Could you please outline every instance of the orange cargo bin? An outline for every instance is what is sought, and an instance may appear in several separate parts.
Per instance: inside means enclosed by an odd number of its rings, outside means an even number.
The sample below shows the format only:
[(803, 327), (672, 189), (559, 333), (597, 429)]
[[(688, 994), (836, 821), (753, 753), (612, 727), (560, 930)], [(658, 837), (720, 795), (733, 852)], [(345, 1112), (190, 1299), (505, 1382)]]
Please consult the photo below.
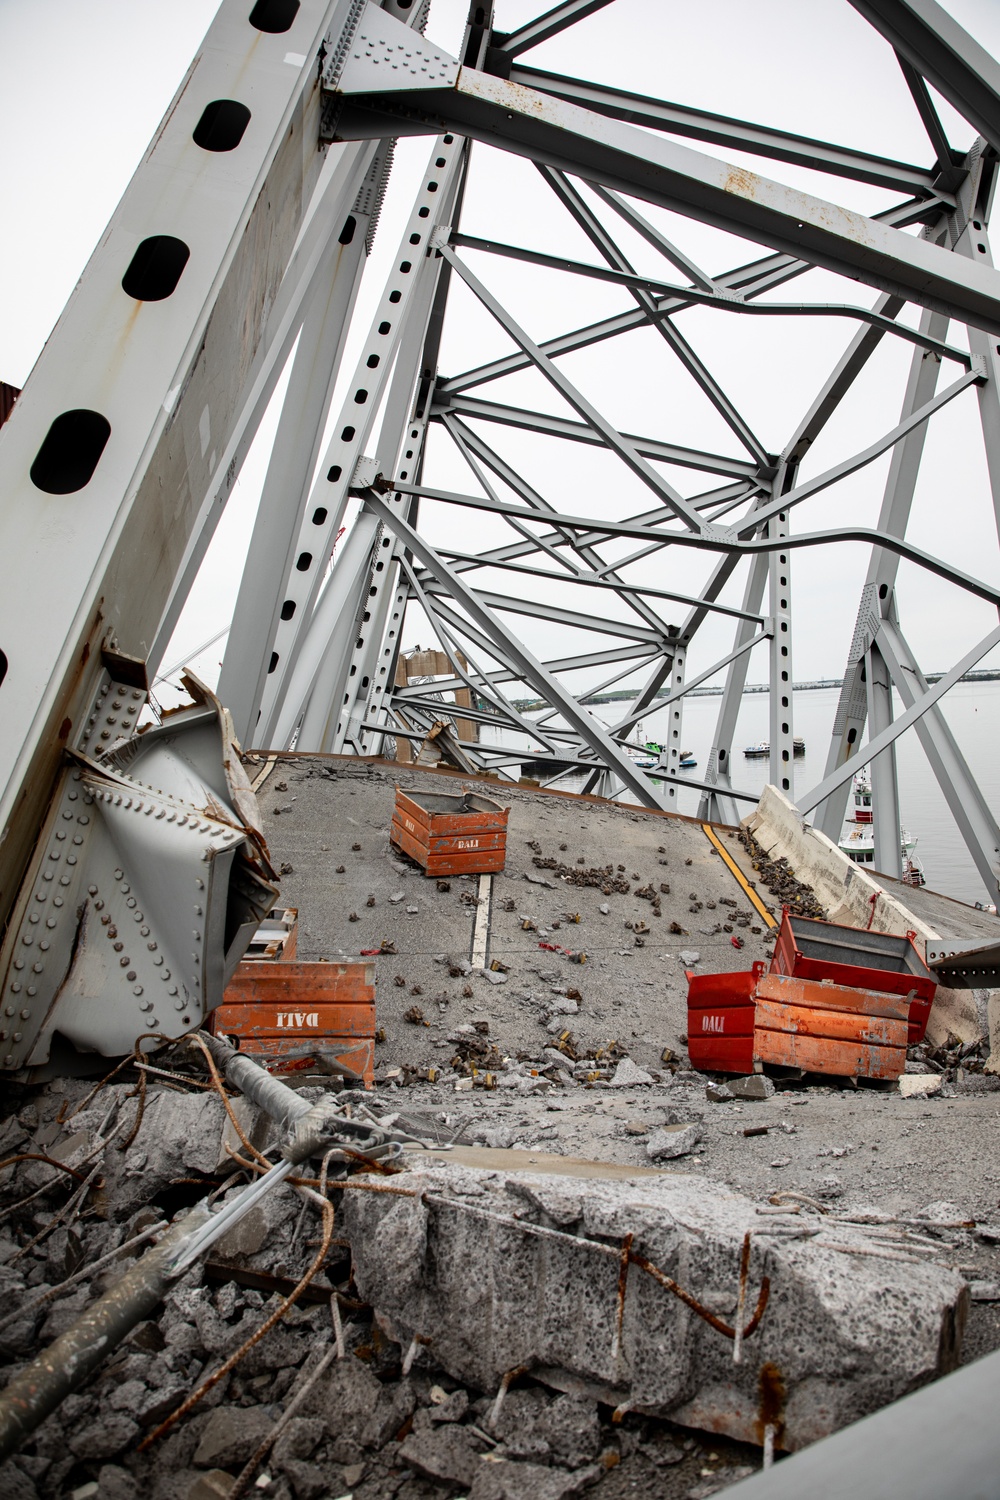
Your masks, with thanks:
[(240, 1050), (262, 1058), (278, 1059), (292, 1052), (301, 1057), (311, 1042), (363, 1078), (367, 1088), (373, 1084), (375, 1018), (374, 963), (365, 959), (347, 959), (330, 962), (242, 962), (226, 989), (223, 1001), (209, 1016), (208, 1028), (213, 1035), (225, 1034), (237, 1038)]
[(794, 915), (786, 905), (770, 967), (771, 972), (889, 994), (909, 996), (909, 1044), (923, 1041), (936, 989), (936, 980), (916, 945), (916, 932), (908, 931), (905, 936), (861, 929)]
[(458, 796), (423, 792), (407, 794), (397, 787), (390, 836), (390, 843), (421, 865), (427, 877), (498, 872), (504, 869), (509, 810), (490, 798), (471, 792)]
[(768, 973), (757, 983), (754, 1035), (754, 1062), (778, 1064), (835, 1076), (895, 1080), (905, 1069), (911, 997)]

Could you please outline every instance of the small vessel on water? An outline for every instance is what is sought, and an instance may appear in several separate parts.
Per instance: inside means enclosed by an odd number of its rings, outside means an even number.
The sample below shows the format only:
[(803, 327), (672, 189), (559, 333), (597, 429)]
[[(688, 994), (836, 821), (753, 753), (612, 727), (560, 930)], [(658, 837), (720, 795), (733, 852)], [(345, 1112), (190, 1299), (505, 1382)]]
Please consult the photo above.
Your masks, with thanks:
[[(665, 754), (665, 747), (658, 742), (644, 739), (643, 724), (639, 723), (637, 738), (643, 741), (643, 748), (630, 747), (627, 752), (638, 769), (663, 769), (663, 758)], [(678, 763), (680, 769), (689, 769), (697, 766), (697, 760), (689, 750), (681, 750)]]
[[(852, 786), (852, 804), (842, 830), (839, 847), (852, 861), (861, 865), (874, 865), (875, 859), (873, 815), (873, 794), (867, 766), (854, 776)], [(917, 839), (900, 827), (900, 841), (903, 882), (913, 887), (921, 887), (927, 883), (922, 865), (915, 851)]]
[[(744, 748), (744, 754), (745, 758), (767, 758), (770, 754), (770, 742), (759, 742)], [(805, 740), (801, 737), (793, 737), (793, 753), (795, 757), (805, 756)]]
[(642, 749), (637, 745), (626, 746), (626, 752), (637, 768), (646, 770), (655, 769), (659, 764), (662, 747), (655, 742), (646, 741), (644, 727), (641, 721), (636, 727), (636, 739), (641, 742)]

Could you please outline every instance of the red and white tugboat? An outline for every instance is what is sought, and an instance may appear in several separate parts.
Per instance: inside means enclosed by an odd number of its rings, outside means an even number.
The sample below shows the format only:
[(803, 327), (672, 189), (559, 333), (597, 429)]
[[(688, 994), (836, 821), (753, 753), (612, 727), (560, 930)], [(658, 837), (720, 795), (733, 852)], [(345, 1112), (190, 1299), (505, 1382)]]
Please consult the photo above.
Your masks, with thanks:
[[(845, 821), (839, 844), (840, 849), (856, 864), (874, 866), (875, 861), (873, 815), (873, 794), (867, 766), (854, 776), (852, 788), (852, 807)], [(901, 827), (900, 837), (903, 883), (918, 887), (927, 884), (922, 865), (915, 853), (917, 840)]]

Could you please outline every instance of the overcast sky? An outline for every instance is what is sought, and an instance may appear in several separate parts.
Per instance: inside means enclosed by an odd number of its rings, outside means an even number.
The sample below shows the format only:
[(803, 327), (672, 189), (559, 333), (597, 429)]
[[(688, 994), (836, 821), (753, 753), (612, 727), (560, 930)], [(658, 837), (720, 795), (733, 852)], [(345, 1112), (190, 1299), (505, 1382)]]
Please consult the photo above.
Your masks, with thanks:
[[(212, 0), (89, 0), (0, 0), (0, 138), (3, 142), (3, 232), (0, 236), (0, 378), (21, 386), (163, 114), (216, 8)], [(930, 150), (890, 49), (843, 0), (716, 0), (710, 8), (661, 0), (620, 0), (523, 61), (928, 165)], [(780, 450), (857, 326), (845, 321), (742, 318), (696, 309), (684, 315), (683, 329), (769, 449)], [(736, 455), (739, 445), (650, 329), (565, 360), (571, 377), (622, 429)], [(973, 393), (969, 392), (932, 422), (910, 538), (974, 573), (995, 578), (999, 550)], [(596, 256), (528, 162), (477, 146), (463, 219), (466, 231), (595, 260)], [(844, 545), (836, 552), (798, 554), (794, 568), (796, 679), (841, 675), (867, 561), (865, 548)], [(648, 493), (613, 460), (570, 445), (494, 433), (491, 437), (553, 502), (568, 510), (623, 516), (648, 505)], [(632, 305), (613, 289), (486, 256), (468, 258), (536, 339), (544, 338)], [(170, 653), (182, 654), (227, 624), (266, 458), (266, 430), (244, 473)], [(995, 612), (904, 565), (899, 588), (904, 628), (927, 671), (947, 667), (995, 622)], [(806, 461), (807, 476), (864, 447), (897, 420), (910, 346), (887, 340)], [(360, 307), (354, 348), (362, 337), (431, 142), (402, 141)], [(450, 375), (510, 349), (507, 339), (464, 288), (457, 289), (446, 328), (440, 369)], [(798, 511), (795, 529), (877, 517), (887, 458)], [(643, 210), (711, 273), (755, 257), (746, 243), (657, 209)], [(773, 163), (753, 162), (769, 175), (868, 213), (889, 205), (894, 195)], [(950, 0), (947, 9), (996, 55), (1000, 52), (999, 0)], [(555, 395), (533, 371), (483, 389), (483, 396), (566, 414)], [(811, 273), (779, 296), (872, 303), (873, 291), (824, 273)], [(689, 553), (648, 565), (646, 582), (693, 591), (709, 562)], [(454, 50), (464, 22), (466, 0), (433, 0), (428, 35)], [(434, 438), (428, 473), (444, 487), (474, 490), (471, 478), (444, 439)], [(509, 30), (547, 7), (542, 0), (498, 0), (498, 24)], [(693, 656), (694, 671), (728, 650), (731, 628), (708, 627)], [(620, 243), (640, 269), (664, 277), (669, 270), (643, 242), (623, 231)], [(425, 508), (424, 525), (441, 542), (454, 534), (454, 515)], [(944, 104), (940, 108), (955, 147), (968, 148), (974, 132)], [(533, 643), (544, 651), (588, 646), (584, 637), (548, 633)], [(486, 525), (462, 545), (487, 546), (510, 534)], [(668, 476), (686, 494), (709, 482), (679, 470)], [(221, 644), (200, 658), (197, 669), (214, 681)], [(766, 660), (751, 665), (751, 681), (766, 676)], [(573, 605), (569, 588), (546, 596)], [(959, 373), (946, 365), (941, 385)]]

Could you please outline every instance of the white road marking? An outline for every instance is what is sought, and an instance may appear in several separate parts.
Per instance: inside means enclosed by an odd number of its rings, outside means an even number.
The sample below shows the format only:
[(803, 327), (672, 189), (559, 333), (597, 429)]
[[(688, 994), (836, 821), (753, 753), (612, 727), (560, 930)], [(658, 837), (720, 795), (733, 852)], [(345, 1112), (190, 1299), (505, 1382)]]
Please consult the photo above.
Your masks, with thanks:
[(479, 878), (478, 903), (475, 910), (471, 962), (474, 968), (485, 968), (490, 917), (492, 886), (492, 874), (481, 874)]

